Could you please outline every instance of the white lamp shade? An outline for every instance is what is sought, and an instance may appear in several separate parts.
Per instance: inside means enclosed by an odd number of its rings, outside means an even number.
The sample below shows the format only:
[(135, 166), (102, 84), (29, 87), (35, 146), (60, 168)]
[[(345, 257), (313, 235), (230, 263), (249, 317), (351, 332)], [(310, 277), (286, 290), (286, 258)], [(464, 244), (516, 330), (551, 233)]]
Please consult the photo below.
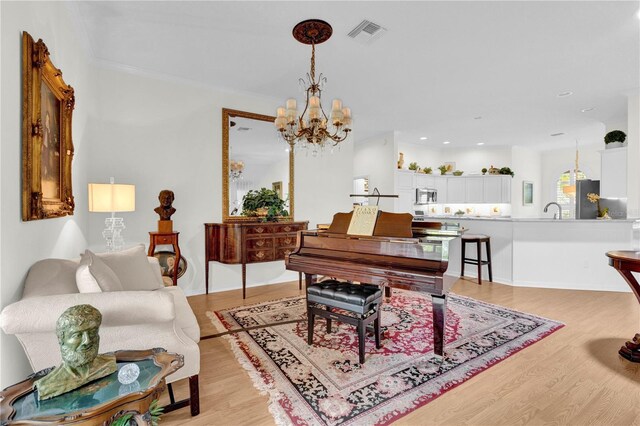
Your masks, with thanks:
[(128, 212), (135, 211), (135, 185), (117, 184), (108, 184), (88, 183), (88, 190), (89, 212)]

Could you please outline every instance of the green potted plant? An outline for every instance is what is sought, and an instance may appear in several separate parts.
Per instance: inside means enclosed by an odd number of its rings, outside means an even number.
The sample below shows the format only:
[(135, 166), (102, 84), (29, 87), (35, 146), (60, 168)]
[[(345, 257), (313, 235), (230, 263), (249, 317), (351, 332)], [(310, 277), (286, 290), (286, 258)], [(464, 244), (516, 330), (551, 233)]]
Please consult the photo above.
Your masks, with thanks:
[(617, 130), (613, 130), (606, 134), (604, 138), (605, 148), (608, 149), (616, 148), (625, 146), (626, 135), (623, 131)]
[(276, 191), (265, 188), (261, 188), (260, 190), (249, 190), (247, 194), (243, 197), (242, 207), (244, 216), (256, 216), (263, 217), (268, 221), (276, 221), (278, 216), (288, 216), (288, 211), (285, 209), (286, 201), (281, 199)]
[(499, 174), (504, 175), (509, 175), (512, 177), (513, 177), (515, 173), (508, 167), (503, 167), (499, 170)]
[(445, 175), (448, 169), (448, 167), (447, 166), (443, 164), (444, 165), (439, 166), (438, 169), (440, 170), (441, 174), (441, 175)]
[(426, 174), (432, 174), (432, 169), (431, 167), (427, 167), (423, 169), (423, 172)]
[(411, 162), (408, 167), (408, 169), (417, 172), (419, 169), (419, 167), (417, 162)]

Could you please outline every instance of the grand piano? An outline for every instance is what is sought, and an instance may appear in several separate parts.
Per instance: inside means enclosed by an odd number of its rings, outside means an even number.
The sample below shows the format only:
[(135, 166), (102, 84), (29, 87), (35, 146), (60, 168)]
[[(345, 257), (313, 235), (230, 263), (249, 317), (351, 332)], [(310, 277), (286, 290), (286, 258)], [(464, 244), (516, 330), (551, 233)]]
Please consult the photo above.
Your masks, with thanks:
[(444, 356), (446, 309), (447, 294), (458, 277), (447, 275), (449, 248), (452, 241), (464, 232), (458, 224), (411, 222), (412, 215), (386, 213), (385, 228), (378, 232), (380, 217), (373, 236), (356, 236), (348, 235), (344, 226), (336, 226), (336, 216), (329, 230), (299, 231), (296, 249), (285, 258), (286, 269), (304, 273), (307, 286), (311, 285), (319, 275), (338, 278), (343, 280), (374, 284), (384, 286), (387, 296), (391, 295), (391, 288), (410, 290), (430, 294), (432, 298), (434, 333), (434, 354)]

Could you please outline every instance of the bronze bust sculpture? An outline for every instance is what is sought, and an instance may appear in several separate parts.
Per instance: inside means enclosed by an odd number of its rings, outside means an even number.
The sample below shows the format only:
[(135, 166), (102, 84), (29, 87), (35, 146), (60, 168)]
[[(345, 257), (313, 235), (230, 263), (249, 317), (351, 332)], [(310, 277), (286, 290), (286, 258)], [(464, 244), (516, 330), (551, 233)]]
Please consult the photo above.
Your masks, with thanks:
[(161, 191), (158, 197), (161, 205), (153, 210), (160, 216), (160, 220), (170, 220), (171, 216), (175, 213), (176, 209), (171, 206), (175, 198), (173, 191), (165, 189)]
[(51, 398), (78, 388), (87, 383), (108, 375), (117, 370), (116, 359), (113, 354), (98, 354), (100, 338), (98, 332), (102, 319), (101, 313), (94, 306), (86, 305), (77, 305), (67, 309), (58, 319), (56, 325), (56, 332), (60, 347), (63, 363), (44, 377), (36, 381), (35, 385), (38, 390), (38, 399), (43, 400)]

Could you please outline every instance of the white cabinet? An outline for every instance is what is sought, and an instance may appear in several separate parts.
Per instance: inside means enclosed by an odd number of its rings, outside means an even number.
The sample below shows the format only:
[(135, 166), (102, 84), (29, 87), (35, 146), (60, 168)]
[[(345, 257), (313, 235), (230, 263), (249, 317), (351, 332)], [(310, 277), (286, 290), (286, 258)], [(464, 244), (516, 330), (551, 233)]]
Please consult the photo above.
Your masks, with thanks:
[(494, 176), (487, 176), (484, 180), (484, 202), (489, 203), (502, 203), (502, 177)]
[(448, 202), (447, 189), (447, 182), (448, 178), (444, 176), (434, 176), (434, 187), (437, 191), (437, 203), (441, 203), (440, 204)]
[(623, 147), (601, 151), (601, 169), (600, 192), (600, 196), (604, 198), (623, 198), (627, 197), (627, 148)]
[(419, 188), (435, 188), (435, 180), (437, 178), (432, 175), (422, 174), (416, 174), (416, 187)]
[(447, 177), (447, 203), (466, 203), (466, 188), (465, 181), (468, 179), (461, 177)]
[(511, 186), (512, 180), (513, 178), (509, 175), (504, 175), (499, 177), (501, 181), (501, 185), (502, 189), (501, 194), (501, 203), (511, 203)]
[(412, 189), (403, 189), (396, 191), (399, 197), (394, 200), (394, 212), (399, 213), (414, 213), (413, 207), (414, 199), (414, 195), (415, 191)]
[(415, 174), (414, 172), (400, 171), (396, 171), (395, 175), (396, 183), (396, 190), (407, 189), (412, 189), (415, 187), (414, 182)]
[(468, 177), (464, 179), (466, 181), (465, 190), (465, 203), (483, 203), (485, 198), (484, 193), (484, 183), (485, 179), (481, 177)]

